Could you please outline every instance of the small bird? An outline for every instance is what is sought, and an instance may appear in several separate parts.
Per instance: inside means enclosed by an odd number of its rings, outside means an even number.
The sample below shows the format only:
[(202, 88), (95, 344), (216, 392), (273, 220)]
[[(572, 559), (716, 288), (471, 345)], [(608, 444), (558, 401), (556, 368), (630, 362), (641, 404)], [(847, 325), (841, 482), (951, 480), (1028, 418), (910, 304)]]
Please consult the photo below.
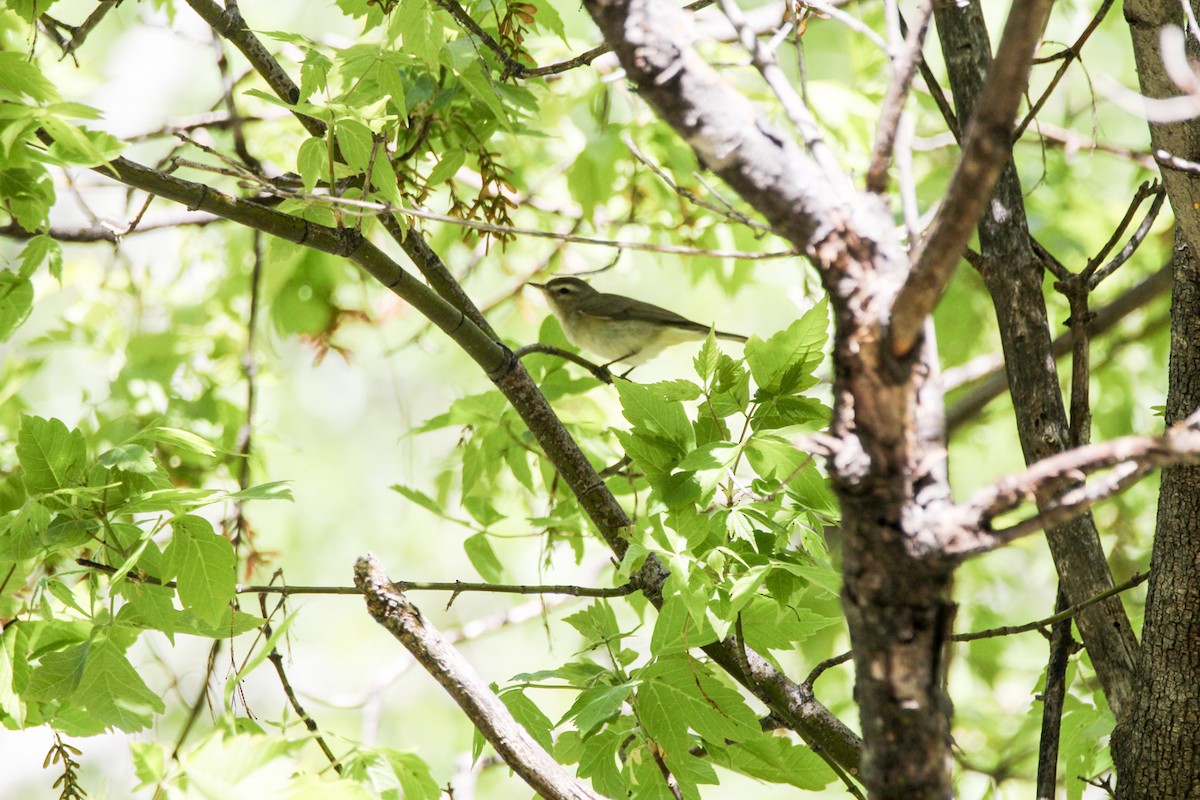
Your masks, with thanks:
[[(545, 295), (568, 340), (574, 345), (608, 360), (609, 364), (620, 361), (633, 367), (643, 364), (668, 347), (682, 342), (703, 340), (709, 333), (709, 326), (694, 322), (666, 309), (624, 296), (599, 292), (581, 279), (573, 277), (557, 277), (544, 284), (529, 282)], [(745, 343), (748, 337), (721, 331), (715, 331), (716, 338)]]

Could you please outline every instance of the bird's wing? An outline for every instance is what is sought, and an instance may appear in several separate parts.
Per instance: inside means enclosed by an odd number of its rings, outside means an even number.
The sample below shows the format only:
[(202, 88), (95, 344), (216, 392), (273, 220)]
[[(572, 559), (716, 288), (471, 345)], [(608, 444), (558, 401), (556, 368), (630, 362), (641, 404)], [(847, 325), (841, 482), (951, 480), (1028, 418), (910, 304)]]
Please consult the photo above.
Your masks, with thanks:
[[(577, 312), (593, 317), (610, 319), (617, 316), (633, 320), (649, 322), (700, 331), (707, 331), (710, 327), (690, 320), (676, 313), (652, 304), (619, 295), (607, 294), (598, 294), (579, 305)], [(603, 307), (603, 312), (596, 311), (598, 307)]]

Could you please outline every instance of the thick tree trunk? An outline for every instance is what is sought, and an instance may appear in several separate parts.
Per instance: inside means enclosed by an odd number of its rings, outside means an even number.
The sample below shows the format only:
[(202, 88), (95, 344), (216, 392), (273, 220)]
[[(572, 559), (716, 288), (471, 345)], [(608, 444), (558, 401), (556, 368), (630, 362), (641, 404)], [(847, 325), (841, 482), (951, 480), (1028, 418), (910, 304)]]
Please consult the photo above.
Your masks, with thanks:
[[(1163, 470), (1136, 692), (1131, 714), (1113, 739), (1113, 755), (1118, 768), (1118, 797), (1130, 800), (1193, 800), (1200, 797), (1200, 467), (1179, 467)], [(1188, 415), (1200, 404), (1200, 271), (1186, 244), (1177, 249), (1172, 308), (1171, 352), (1166, 419), (1168, 426)]]
[[(1069, 444), (1069, 425), (1061, 393), (1042, 288), (1043, 268), (1033, 249), (1026, 222), (1021, 187), (1016, 170), (1010, 163), (1000, 174), (989, 210), (980, 221), (979, 231), (983, 262), (981, 273), (995, 305), (1022, 450), (1028, 465), (1065, 449)], [(937, 4), (934, 16), (960, 119), (969, 118), (992, 55), (982, 14), (977, 0), (966, 5)], [(1115, 597), (1085, 609), (1076, 620), (1111, 707), (1120, 718), (1130, 696), (1137, 644), (1121, 601)], [(1112, 587), (1111, 574), (1091, 514), (1047, 531), (1048, 542), (1069, 603), (1079, 603)]]
[[(1166, 469), (1162, 475), (1157, 525), (1133, 708), (1114, 734), (1112, 749), (1118, 772), (1118, 797), (1131, 799), (1192, 800), (1200, 796), (1200, 467)], [(1200, 403), (1200, 274), (1195, 253), (1200, 252), (1200, 181), (1188, 173), (1166, 170), (1162, 176), (1176, 219), (1177, 243), (1173, 268), (1172, 327), (1166, 421), (1168, 425), (1191, 413)], [(1166, 25), (1183, 25), (1183, 11), (1178, 0), (1126, 0), (1124, 11), (1130, 30), (1142, 94), (1153, 98), (1180, 94), (1163, 66), (1161, 30)], [(1150, 123), (1152, 147), (1192, 161), (1200, 155), (1200, 124), (1193, 120), (1172, 124)], [(1190, 55), (1195, 58), (1196, 42), (1188, 36)]]

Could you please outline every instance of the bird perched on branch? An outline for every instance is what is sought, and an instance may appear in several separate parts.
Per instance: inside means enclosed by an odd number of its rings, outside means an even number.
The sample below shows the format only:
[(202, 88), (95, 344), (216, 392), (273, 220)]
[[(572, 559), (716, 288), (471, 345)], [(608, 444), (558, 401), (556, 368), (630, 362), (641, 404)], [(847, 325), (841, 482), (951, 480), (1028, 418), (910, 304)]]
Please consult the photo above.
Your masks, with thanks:
[[(608, 363), (623, 362), (631, 367), (643, 364), (670, 346), (687, 341), (699, 341), (707, 337), (711, 327), (690, 320), (666, 309), (625, 296), (599, 292), (581, 279), (573, 277), (557, 277), (544, 284), (529, 282), (545, 295), (568, 340), (575, 346), (606, 359)], [(714, 331), (716, 338), (744, 343), (748, 337), (721, 331)]]

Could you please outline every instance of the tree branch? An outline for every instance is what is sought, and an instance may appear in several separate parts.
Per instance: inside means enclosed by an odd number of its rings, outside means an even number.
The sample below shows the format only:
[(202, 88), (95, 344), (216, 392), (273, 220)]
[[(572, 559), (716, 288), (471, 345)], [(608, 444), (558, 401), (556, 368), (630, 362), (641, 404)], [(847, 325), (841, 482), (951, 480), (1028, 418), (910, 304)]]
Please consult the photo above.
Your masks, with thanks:
[(363, 593), (372, 617), (406, 647), (413, 656), (456, 702), (484, 737), (512, 769), (537, 793), (548, 800), (599, 800), (600, 796), (567, 773), (557, 761), (537, 743), (460, 653), (432, 627), (402, 593), (396, 591), (376, 558), (368, 556), (358, 560), (355, 566), (355, 583)]
[(972, 119), (968, 126), (963, 152), (927, 236), (914, 255), (912, 270), (892, 305), (892, 321), (889, 333), (891, 354), (902, 358), (910, 353), (920, 335), (923, 324), (943, 292), (986, 205), (1002, 166), (1010, 159), (1013, 126), (1018, 107), (1027, 86), (1031, 62), (1054, 0), (1017, 0), (1010, 10), (1005, 30)]
[[(944, 373), (949, 390), (970, 381), (978, 383), (948, 408), (946, 413), (947, 429), (952, 432), (978, 414), (990, 401), (1008, 389), (1008, 377), (1004, 368), (1003, 355), (983, 356), (988, 362), (981, 372), (976, 367), (968, 371), (976, 373), (975, 377), (963, 379), (956, 378), (954, 373), (967, 369), (969, 365), (954, 368)], [(1088, 332), (1094, 338), (1109, 331), (1131, 314), (1161, 296), (1171, 285), (1172, 271), (1169, 263), (1136, 284), (1093, 313)], [(1052, 353), (1057, 359), (1071, 351), (1071, 333), (1058, 335), (1052, 342)]]
[[(1118, 493), (1158, 467), (1200, 462), (1200, 410), (1159, 436), (1130, 436), (1064, 451), (1038, 461), (1023, 473), (1002, 479), (978, 491), (953, 513), (965, 525), (959, 534), (946, 538), (942, 551), (945, 556), (964, 558), (984, 553), (1038, 530), (1055, 526), (1080, 515), (1097, 503)], [(990, 528), (993, 519), (1022, 505), (1082, 481), (1085, 477), (1102, 469), (1111, 469), (1112, 473), (1090, 483), (1070, 488), (1058, 497), (1043, 504), (1038, 513), (1000, 529)]]
[[(866, 185), (867, 190), (879, 194), (886, 190), (888, 169), (891, 162), (904, 105), (909, 93), (914, 76), (923, 59), (922, 50), (933, 10), (934, 0), (922, 0), (917, 10), (913, 26), (908, 29), (902, 52), (895, 57), (893, 64), (893, 75), (881, 105), (881, 112), (874, 145), (867, 172)], [(930, 87), (931, 93), (937, 87)]]

